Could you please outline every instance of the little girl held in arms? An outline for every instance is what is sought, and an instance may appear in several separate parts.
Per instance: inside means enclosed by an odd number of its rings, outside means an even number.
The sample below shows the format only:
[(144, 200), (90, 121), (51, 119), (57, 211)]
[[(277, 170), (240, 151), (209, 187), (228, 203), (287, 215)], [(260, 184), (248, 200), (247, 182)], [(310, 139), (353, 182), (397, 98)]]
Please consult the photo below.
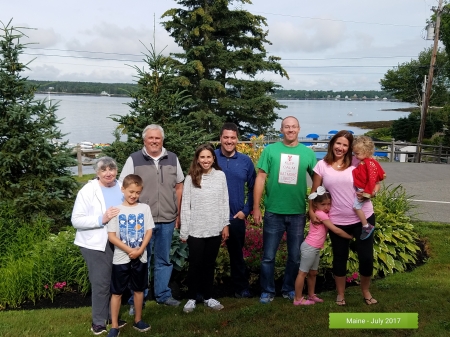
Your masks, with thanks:
[[(318, 217), (323, 223), (316, 225), (310, 223), (309, 233), (301, 245), (301, 260), (299, 270), (295, 284), (295, 297), (293, 303), (295, 305), (311, 305), (320, 302), (324, 302), (314, 292), (320, 257), (320, 251), (325, 242), (328, 229), (340, 236), (347, 239), (352, 239), (353, 237), (337, 227), (330, 221), (328, 215), (331, 205), (331, 194), (327, 192), (323, 186), (319, 186), (316, 192), (312, 193), (307, 197), (311, 201), (311, 206)], [(308, 293), (307, 299), (303, 295), (304, 282), (307, 275)]]
[(369, 224), (362, 209), (364, 202), (374, 196), (376, 184), (385, 179), (386, 175), (384, 170), (376, 160), (372, 158), (375, 148), (374, 144), (370, 138), (366, 136), (358, 136), (353, 143), (353, 152), (355, 156), (360, 162), (356, 168), (352, 171), (355, 188), (357, 192), (362, 193), (362, 200), (356, 198), (353, 207), (361, 222), (363, 227), (360, 239), (365, 240), (371, 235), (374, 230), (374, 224)]

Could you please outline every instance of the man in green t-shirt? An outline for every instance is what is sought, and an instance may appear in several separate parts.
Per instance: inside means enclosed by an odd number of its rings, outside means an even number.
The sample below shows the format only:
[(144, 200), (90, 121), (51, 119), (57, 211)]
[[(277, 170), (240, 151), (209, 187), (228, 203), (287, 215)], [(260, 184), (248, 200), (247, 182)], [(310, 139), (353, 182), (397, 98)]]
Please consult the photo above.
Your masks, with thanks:
[(283, 135), (283, 141), (272, 144), (265, 148), (257, 164), (258, 171), (254, 189), (254, 201), (253, 214), (256, 224), (260, 224), (262, 219), (260, 204), (267, 177), (265, 200), (265, 209), (263, 229), (263, 256), (261, 264), (261, 271), (260, 280), (262, 292), (260, 302), (265, 304), (271, 302), (275, 295), (275, 283), (274, 278), (275, 256), (281, 239), (285, 232), (287, 233), (287, 243), (288, 255), (282, 289), (283, 297), (293, 300), (295, 293), (294, 286), (300, 263), (300, 246), (304, 238), (307, 184), (306, 172), (312, 177), (314, 167), (317, 161), (314, 152), (298, 142), (298, 135), (300, 131), (300, 126), (297, 118), (290, 116), (283, 119), (280, 130)]

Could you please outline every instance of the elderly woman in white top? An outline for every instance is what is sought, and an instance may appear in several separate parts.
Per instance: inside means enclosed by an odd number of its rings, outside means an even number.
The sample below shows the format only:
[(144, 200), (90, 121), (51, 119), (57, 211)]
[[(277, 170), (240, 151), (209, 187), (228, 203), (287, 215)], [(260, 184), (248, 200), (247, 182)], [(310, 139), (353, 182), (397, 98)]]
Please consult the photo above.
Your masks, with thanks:
[(79, 246), (87, 265), (92, 291), (92, 323), (91, 330), (96, 335), (106, 332), (106, 326), (110, 317), (109, 303), (110, 299), (110, 288), (113, 252), (113, 246), (109, 243), (106, 224), (118, 214), (119, 210), (116, 206), (122, 203), (123, 198), (120, 181), (116, 180), (117, 172), (117, 164), (111, 157), (101, 157), (95, 165), (97, 178), (88, 182), (78, 193), (74, 206), (71, 220), (73, 225), (77, 230), (74, 243)]
[(195, 310), (197, 293), (202, 292), (205, 306), (220, 311), (223, 307), (220, 302), (212, 298), (215, 262), (219, 249), (222, 240), (228, 239), (229, 211), (228, 192), (225, 174), (221, 171), (216, 159), (213, 147), (209, 144), (204, 144), (197, 148), (189, 173), (185, 180), (182, 198), (181, 213), (181, 223), (180, 236), (182, 241), (187, 241), (189, 248), (188, 293), (189, 300), (184, 307), (183, 311), (187, 313)]

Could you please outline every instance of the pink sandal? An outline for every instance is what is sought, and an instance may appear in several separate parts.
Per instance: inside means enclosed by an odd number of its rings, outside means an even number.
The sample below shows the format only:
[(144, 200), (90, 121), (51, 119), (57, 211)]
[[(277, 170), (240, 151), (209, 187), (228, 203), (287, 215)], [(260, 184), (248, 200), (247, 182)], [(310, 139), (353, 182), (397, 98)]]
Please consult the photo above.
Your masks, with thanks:
[(311, 305), (315, 304), (315, 302), (304, 298), (303, 296), (299, 301), (295, 301), (294, 299), (293, 303), (295, 306), (302, 305)]
[(308, 300), (312, 301), (316, 303), (320, 303), (324, 302), (323, 299), (321, 299), (314, 294), (311, 298), (311, 296), (308, 296)]

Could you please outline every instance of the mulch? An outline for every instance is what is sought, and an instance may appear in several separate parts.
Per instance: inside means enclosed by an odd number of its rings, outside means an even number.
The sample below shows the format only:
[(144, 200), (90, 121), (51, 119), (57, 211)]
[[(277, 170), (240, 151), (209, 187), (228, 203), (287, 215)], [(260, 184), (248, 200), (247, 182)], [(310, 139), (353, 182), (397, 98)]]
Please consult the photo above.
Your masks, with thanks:
[[(30, 310), (45, 309), (72, 308), (87, 307), (91, 306), (91, 297), (89, 292), (87, 295), (74, 291), (57, 294), (53, 301), (47, 297), (39, 300), (34, 303), (31, 301), (27, 301), (17, 308), (7, 308), (4, 310)], [(316, 281), (315, 293), (319, 294), (326, 291), (331, 291), (335, 289), (334, 279), (331, 271), (326, 271), (324, 275), (318, 275)], [(172, 276), (172, 280), (169, 286), (171, 287), (173, 297), (179, 300), (186, 299), (186, 295), (185, 291), (187, 288), (184, 283), (180, 279), (180, 274), (174, 270)], [(213, 296), (216, 298), (234, 297), (234, 289), (230, 278), (223, 278), (222, 283), (214, 285), (214, 292)], [(410, 271), (421, 265), (423, 265), (429, 256), (426, 242), (418, 240), (416, 243), (420, 246), (420, 250), (417, 254), (417, 262), (408, 266), (407, 271)], [(259, 296), (260, 292), (259, 279), (251, 287), (251, 291), (254, 296)], [(276, 281), (277, 296), (282, 296), (280, 291), (282, 284), (282, 278)], [(122, 297), (122, 304), (126, 304), (131, 293), (124, 293)], [(355, 281), (345, 284), (349, 287), (359, 285)], [(148, 300), (152, 300), (152, 294)], [(152, 284), (150, 289), (153, 289)]]
[[(91, 306), (91, 294), (89, 293), (85, 295), (76, 291), (64, 292), (55, 295), (53, 301), (47, 297), (39, 300), (34, 303), (31, 301), (27, 301), (17, 308), (6, 308), (6, 310), (29, 310), (48, 309), (71, 308), (87, 307)], [(214, 285), (214, 298), (234, 297), (234, 289), (230, 278), (225, 278), (222, 283)], [(316, 293), (331, 290), (335, 287), (332, 275), (330, 273), (327, 275), (317, 277), (316, 288)], [(186, 299), (185, 286), (176, 282), (171, 282), (170, 286), (172, 289), (173, 297), (180, 300), (182, 299)], [(256, 296), (260, 295), (259, 280), (251, 287), (251, 292)], [(122, 304), (126, 305), (127, 300), (131, 294), (125, 293), (122, 297)], [(276, 288), (281, 290), (282, 280), (276, 280)], [(277, 294), (281, 296), (281, 293)]]

